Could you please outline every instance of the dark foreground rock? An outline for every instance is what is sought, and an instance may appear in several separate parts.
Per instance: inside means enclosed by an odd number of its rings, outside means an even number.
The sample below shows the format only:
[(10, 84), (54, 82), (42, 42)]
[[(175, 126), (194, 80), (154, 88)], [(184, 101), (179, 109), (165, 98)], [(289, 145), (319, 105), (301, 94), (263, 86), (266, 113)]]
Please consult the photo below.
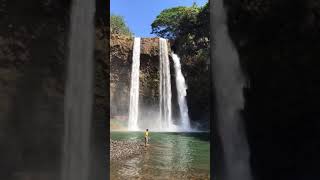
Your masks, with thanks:
[(136, 141), (122, 141), (110, 140), (110, 160), (118, 160), (127, 158), (131, 157), (135, 155), (141, 154), (143, 151), (144, 145), (142, 142)]
[(319, 109), (320, 103), (320, 78), (319, 74), (320, 60), (320, 22), (320, 1), (314, 0), (295, 1), (289, 0), (269, 0), (233, 1), (226, 1), (228, 7), (229, 31), (239, 55), (240, 60), (250, 86), (245, 91), (245, 98), (244, 119), (250, 147), (251, 165), (255, 178), (261, 180), (287, 180), (320, 179), (319, 163), (320, 159), (320, 120), (320, 113)]

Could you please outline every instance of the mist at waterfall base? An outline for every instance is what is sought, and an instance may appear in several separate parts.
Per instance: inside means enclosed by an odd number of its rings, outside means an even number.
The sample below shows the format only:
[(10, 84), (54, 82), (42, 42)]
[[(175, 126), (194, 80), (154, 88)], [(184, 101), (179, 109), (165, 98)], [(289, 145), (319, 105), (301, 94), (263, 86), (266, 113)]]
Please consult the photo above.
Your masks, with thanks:
[(214, 174), (214, 176), (222, 176), (215, 179), (232, 180), (251, 180), (252, 178), (249, 160), (249, 154), (250, 154), (248, 145), (244, 130), (243, 123), (239, 113), (244, 106), (243, 88), (245, 84), (245, 80), (240, 67), (238, 54), (228, 34), (228, 30), (226, 21), (227, 19), (223, 4), (223, 0), (217, 0), (211, 4), (212, 14), (211, 12), (212, 28), (214, 33), (213, 36), (215, 41), (215, 45), (213, 53), (212, 70), (213, 80), (215, 88), (215, 93), (217, 120), (217, 128), (222, 148), (223, 162), (221, 175)]
[(177, 120), (172, 118), (172, 98), (170, 62), (168, 51), (168, 44), (167, 39), (159, 38), (159, 74), (160, 78), (159, 87), (159, 104), (150, 107), (139, 103), (139, 85), (140, 45), (140, 38), (135, 38), (134, 41), (133, 50), (132, 69), (131, 76), (130, 99), (128, 123), (128, 131), (137, 131), (146, 129), (150, 129), (150, 131), (160, 131), (175, 132), (179, 131), (183, 132), (190, 131), (196, 131), (196, 129), (192, 129), (190, 125), (190, 121), (188, 113), (188, 109), (186, 101), (186, 94), (187, 87), (181, 69), (180, 58), (176, 54), (172, 53), (175, 71), (176, 84), (179, 108), (180, 112), (180, 116)]
[(93, 67), (94, 37), (94, 25), (95, 1), (79, 0), (73, 0), (71, 16), (71, 25), (69, 43), (69, 55), (67, 71), (67, 76), (65, 96), (65, 108), (64, 123), (65, 121), (64, 141), (61, 180), (88, 180), (90, 171), (90, 139), (92, 114), (93, 96)]

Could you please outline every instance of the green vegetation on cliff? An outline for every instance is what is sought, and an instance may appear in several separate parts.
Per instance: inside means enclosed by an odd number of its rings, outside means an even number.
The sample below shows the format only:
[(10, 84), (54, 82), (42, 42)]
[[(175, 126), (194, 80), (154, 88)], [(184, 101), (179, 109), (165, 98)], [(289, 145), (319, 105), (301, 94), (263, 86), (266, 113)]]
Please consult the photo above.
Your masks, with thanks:
[(195, 59), (205, 59), (209, 57), (209, 31), (209, 3), (208, 3), (202, 7), (200, 7), (195, 4), (190, 7), (186, 7), (182, 6), (166, 9), (160, 13), (152, 24), (152, 33), (164, 38), (170, 39), (175, 41), (175, 47), (180, 56), (185, 56), (198, 57)]
[(189, 26), (193, 26), (197, 21), (197, 15), (199, 14), (200, 8), (195, 5), (191, 7), (187, 7), (181, 6), (163, 10), (157, 17), (155, 21), (152, 24), (152, 33), (156, 34), (161, 37), (171, 39), (176, 38), (182, 35), (186, 31), (185, 27)]
[(123, 35), (132, 36), (133, 34), (129, 28), (126, 24), (124, 18), (122, 16), (111, 14), (110, 19), (110, 30), (111, 34), (118, 34)]

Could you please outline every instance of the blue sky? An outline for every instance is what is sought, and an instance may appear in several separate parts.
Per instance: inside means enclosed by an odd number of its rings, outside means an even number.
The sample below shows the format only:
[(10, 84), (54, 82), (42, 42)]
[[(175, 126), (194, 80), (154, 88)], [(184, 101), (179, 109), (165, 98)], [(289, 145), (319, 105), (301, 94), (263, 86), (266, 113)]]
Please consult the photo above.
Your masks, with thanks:
[(195, 2), (200, 6), (204, 5), (209, 0), (111, 0), (110, 5), (111, 13), (123, 16), (126, 22), (130, 29), (134, 34), (135, 36), (144, 37), (151, 37), (155, 36), (151, 34), (151, 24), (160, 13), (163, 9), (179, 6), (191, 6)]

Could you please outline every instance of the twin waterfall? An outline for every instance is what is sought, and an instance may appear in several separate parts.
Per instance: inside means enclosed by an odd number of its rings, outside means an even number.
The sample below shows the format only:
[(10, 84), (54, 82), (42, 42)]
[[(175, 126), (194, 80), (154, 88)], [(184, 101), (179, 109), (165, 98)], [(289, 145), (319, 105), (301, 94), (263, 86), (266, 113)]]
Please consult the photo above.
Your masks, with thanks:
[(159, 87), (160, 97), (160, 125), (161, 129), (173, 129), (172, 116), (172, 109), (171, 100), (172, 96), (171, 89), (170, 66), (168, 54), (168, 50), (167, 43), (166, 39), (161, 38), (159, 39), (159, 43), (160, 71), (160, 83)]
[[(185, 97), (187, 93), (186, 92), (187, 87), (185, 83), (185, 80), (182, 74), (181, 69), (180, 59), (177, 55), (172, 53), (172, 57), (174, 62), (176, 83), (176, 86), (178, 94), (178, 102), (180, 110), (180, 117), (178, 125), (174, 125), (172, 117), (172, 100), (171, 81), (170, 64), (168, 50), (168, 44), (166, 39), (159, 38), (159, 72), (160, 76), (159, 91), (159, 119), (150, 119), (150, 121), (154, 121), (157, 127), (151, 127), (148, 129), (163, 131), (190, 131), (190, 122), (188, 113), (188, 109)], [(140, 54), (140, 38), (135, 37), (134, 41), (131, 79), (130, 98), (129, 115), (128, 126), (128, 130), (134, 131), (139, 130), (139, 88)]]

